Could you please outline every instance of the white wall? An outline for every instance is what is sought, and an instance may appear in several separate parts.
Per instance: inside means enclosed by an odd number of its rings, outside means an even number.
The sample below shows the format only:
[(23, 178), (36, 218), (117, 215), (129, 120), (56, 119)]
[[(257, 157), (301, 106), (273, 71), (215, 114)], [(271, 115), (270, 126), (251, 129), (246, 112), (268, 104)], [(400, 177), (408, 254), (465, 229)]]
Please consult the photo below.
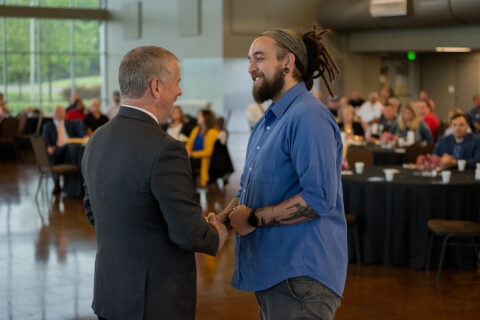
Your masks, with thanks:
[(180, 35), (179, 25), (187, 19), (178, 8), (181, 0), (142, 0), (141, 28), (142, 30), (140, 39), (125, 39), (123, 25), (131, 25), (136, 19), (136, 12), (129, 10), (124, 10), (124, 5), (133, 3), (135, 1), (117, 0), (108, 2), (108, 9), (112, 15), (107, 26), (107, 92), (109, 97), (114, 90), (118, 90), (118, 67), (124, 54), (135, 47), (145, 45), (155, 45), (164, 47), (174, 53), (180, 60), (182, 79), (181, 85), (184, 95), (179, 99), (211, 100), (213, 110), (220, 113), (223, 109), (222, 92), (222, 81), (220, 77), (222, 70), (222, 16), (223, 12), (222, 5), (222, 0), (206, 0), (200, 1), (200, 35), (184, 36)]

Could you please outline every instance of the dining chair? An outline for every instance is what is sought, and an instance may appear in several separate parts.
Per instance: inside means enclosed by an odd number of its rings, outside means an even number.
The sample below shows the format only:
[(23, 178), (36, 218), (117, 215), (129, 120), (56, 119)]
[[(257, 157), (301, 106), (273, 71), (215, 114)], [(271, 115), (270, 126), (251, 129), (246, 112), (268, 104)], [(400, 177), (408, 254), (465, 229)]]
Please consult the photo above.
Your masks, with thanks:
[(16, 138), (18, 133), (19, 119), (12, 117), (8, 117), (10, 118), (5, 118), (2, 122), (1, 130), (0, 135), (0, 147), (4, 147), (10, 151), (9, 155), (13, 155), (13, 159), (18, 159), (18, 147), (16, 142)]
[(368, 150), (362, 148), (351, 146), (348, 149), (346, 157), (350, 168), (354, 168), (355, 162), (364, 162), (366, 168), (374, 165), (374, 157), (372, 152)]
[(80, 171), (80, 167), (76, 165), (68, 164), (51, 165), (48, 156), (46, 143), (43, 137), (39, 136), (31, 137), (31, 143), (33, 148), (36, 161), (40, 174), (39, 182), (37, 188), (35, 195), (35, 199), (37, 199), (42, 183), (43, 178), (50, 176), (54, 179), (54, 175), (63, 176), (67, 174), (79, 172)]
[[(468, 247), (474, 247), (475, 251), (475, 257), (477, 260), (480, 247), (476, 242), (475, 239), (480, 237), (480, 223), (463, 220), (430, 219), (428, 222), (428, 228), (430, 232), (429, 250), (425, 267), (425, 271), (429, 270), (434, 238), (436, 236), (443, 238), (441, 253), (437, 273), (437, 281), (439, 281), (445, 257), (445, 251), (447, 246)], [(451, 242), (450, 239), (470, 239), (472, 242), (464, 242), (460, 241), (456, 242)]]
[(416, 163), (417, 158), (419, 155), (423, 155), (430, 154), (432, 153), (435, 146), (435, 144), (431, 143), (420, 142), (407, 147), (406, 151), (407, 163)]

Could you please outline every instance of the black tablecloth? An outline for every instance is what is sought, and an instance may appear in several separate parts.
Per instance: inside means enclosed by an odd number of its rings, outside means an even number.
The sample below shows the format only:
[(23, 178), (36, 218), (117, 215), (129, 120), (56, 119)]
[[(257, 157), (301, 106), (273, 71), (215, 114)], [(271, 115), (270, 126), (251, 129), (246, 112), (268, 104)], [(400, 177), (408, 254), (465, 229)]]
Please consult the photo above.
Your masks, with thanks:
[[(344, 175), (342, 178), (344, 194), (345, 212), (352, 213), (358, 215), (360, 245), (363, 262), (381, 264), (387, 266), (409, 266), (416, 269), (424, 268), (427, 256), (429, 235), (427, 225), (428, 219), (448, 219), (477, 221), (480, 213), (480, 181), (474, 180), (474, 171), (466, 171), (462, 173), (453, 170), (450, 184), (443, 184), (440, 177), (422, 177), (418, 171), (394, 167), (400, 171), (392, 182), (380, 181), (367, 181), (372, 176), (384, 177), (383, 166), (366, 168), (363, 175)], [(447, 248), (446, 265), (465, 268), (470, 268), (474, 266), (474, 257), (471, 249)], [(432, 268), (438, 263), (441, 241), (436, 237), (431, 264)]]
[(405, 149), (399, 148), (382, 148), (378, 146), (367, 145), (365, 148), (373, 153), (374, 157), (374, 165), (378, 166), (383, 165), (401, 165), (406, 162), (406, 156)]
[[(83, 178), (80, 172), (74, 173), (65, 175), (64, 182), (63, 192), (69, 197), (83, 198), (84, 193), (83, 182)], [(66, 144), (65, 164), (73, 164), (81, 166), (81, 163), (85, 147), (80, 144)]]

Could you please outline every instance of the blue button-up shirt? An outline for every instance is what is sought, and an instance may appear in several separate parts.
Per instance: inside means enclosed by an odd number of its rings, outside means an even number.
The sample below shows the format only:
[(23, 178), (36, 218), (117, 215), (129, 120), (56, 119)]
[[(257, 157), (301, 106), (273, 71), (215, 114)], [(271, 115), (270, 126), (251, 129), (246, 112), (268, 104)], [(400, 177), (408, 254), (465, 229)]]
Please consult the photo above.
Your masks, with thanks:
[(455, 160), (462, 159), (466, 160), (466, 168), (471, 169), (475, 168), (477, 162), (480, 162), (480, 137), (476, 136), (472, 134), (467, 134), (462, 142), (457, 142), (452, 134), (445, 137), (440, 138), (437, 143), (433, 152), (437, 156), (441, 157), (445, 154), (452, 155)]
[(318, 214), (318, 218), (302, 223), (285, 226), (262, 227), (245, 236), (236, 235), (235, 265), (232, 286), (239, 289), (249, 291), (258, 291), (267, 289), (288, 278), (299, 276), (309, 276), (319, 281), (341, 296), (344, 288), (348, 258), (346, 240), (346, 227), (341, 179), (342, 145), (339, 129), (329, 110), (317, 99), (307, 91), (303, 81), (288, 90), (275, 104), (271, 104), (265, 114), (256, 125), (249, 140), (245, 165), (240, 184), (241, 188), (237, 194), (241, 198), (239, 203), (254, 208), (276, 205), (296, 195), (300, 194), (310, 207)]

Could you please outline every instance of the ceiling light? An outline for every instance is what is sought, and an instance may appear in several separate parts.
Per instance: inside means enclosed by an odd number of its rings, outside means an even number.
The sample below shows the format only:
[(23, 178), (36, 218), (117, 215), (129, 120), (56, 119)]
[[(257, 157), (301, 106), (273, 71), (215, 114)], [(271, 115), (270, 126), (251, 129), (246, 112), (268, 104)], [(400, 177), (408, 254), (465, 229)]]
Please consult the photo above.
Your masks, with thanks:
[(437, 52), (471, 52), (472, 50), (471, 48), (465, 47), (436, 47), (435, 50)]

